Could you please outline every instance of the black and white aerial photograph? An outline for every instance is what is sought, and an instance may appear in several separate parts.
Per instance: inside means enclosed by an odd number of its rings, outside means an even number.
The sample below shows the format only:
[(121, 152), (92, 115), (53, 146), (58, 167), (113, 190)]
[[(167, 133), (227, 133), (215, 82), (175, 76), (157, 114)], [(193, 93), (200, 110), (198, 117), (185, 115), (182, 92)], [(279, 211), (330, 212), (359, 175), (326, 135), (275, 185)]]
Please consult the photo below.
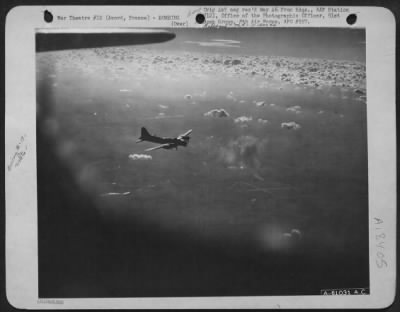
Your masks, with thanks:
[(113, 36), (98, 29), (75, 29), (67, 34), (59, 30), (37, 31), (36, 36), (37, 161), (38, 265), (39, 298), (219, 297), (224, 296), (321, 296), (333, 289), (361, 289), (368, 294), (370, 284), (369, 263), (366, 58), (365, 28), (173, 28), (167, 29), (121, 29), (120, 35)]

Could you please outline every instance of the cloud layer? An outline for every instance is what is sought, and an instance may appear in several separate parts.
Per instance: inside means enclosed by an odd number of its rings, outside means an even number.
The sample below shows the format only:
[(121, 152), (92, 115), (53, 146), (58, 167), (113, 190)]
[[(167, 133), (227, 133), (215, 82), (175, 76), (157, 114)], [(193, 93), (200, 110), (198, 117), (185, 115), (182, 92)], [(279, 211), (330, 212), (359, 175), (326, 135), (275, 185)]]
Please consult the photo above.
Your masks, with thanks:
[[(206, 47), (213, 47), (232, 48), (240, 48), (240, 46), (236, 44), (231, 44), (234, 42), (227, 41), (229, 42), (223, 41), (219, 41), (216, 40), (212, 41), (185, 41), (185, 43), (191, 44), (195, 44), (199, 46)], [(234, 43), (236, 43), (235, 41)]]

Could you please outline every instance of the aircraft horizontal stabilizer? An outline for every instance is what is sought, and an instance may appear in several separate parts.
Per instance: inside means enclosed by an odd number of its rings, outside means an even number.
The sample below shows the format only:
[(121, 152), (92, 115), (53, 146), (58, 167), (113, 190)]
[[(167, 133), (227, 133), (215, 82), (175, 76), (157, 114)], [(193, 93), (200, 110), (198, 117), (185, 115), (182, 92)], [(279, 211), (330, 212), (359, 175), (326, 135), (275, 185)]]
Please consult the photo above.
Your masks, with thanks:
[(175, 38), (175, 34), (169, 31), (153, 29), (144, 29), (130, 28), (112, 28), (78, 29), (64, 29), (60, 28), (38, 29), (36, 32), (36, 51), (39, 52), (64, 50), (90, 48), (96, 48), (118, 46), (135, 45), (159, 43), (171, 40)]

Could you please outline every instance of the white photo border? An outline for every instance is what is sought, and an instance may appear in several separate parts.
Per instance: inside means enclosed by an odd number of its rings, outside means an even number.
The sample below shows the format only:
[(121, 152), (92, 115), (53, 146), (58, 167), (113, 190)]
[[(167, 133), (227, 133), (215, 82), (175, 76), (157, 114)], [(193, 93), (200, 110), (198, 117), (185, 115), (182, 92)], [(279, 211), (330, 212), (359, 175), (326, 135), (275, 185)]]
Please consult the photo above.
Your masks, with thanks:
[[(20, 6), (12, 9), (6, 17), (6, 104), (5, 126), (6, 196), (6, 292), (9, 303), (16, 308), (43, 309), (68, 309), (85, 308), (96, 309), (119, 308), (123, 309), (170, 308), (385, 308), (394, 301), (396, 274), (396, 130), (395, 97), (396, 90), (395, 69), (395, 18), (390, 10), (379, 7), (347, 7), (357, 15), (357, 27), (366, 29), (367, 106), (369, 187), (369, 226), (370, 294), (361, 296), (264, 296), (234, 297), (149, 298), (88, 298), (70, 299), (62, 298), (38, 299), (37, 192), (36, 141), (36, 105), (35, 30), (39, 28), (77, 28), (118, 27), (171, 28), (167, 21), (133, 21), (129, 23), (117, 21), (64, 21), (55, 19), (50, 25), (43, 20), (43, 11), (48, 10), (55, 15), (120, 15), (123, 11), (135, 9), (135, 14), (145, 15), (158, 13), (178, 15), (187, 20), (187, 28), (203, 28), (195, 20), (193, 13), (203, 11), (201, 6)], [(26, 148), (26, 154), (18, 167), (9, 171), (7, 167), (22, 137)], [(326, 19), (323, 24), (313, 21), (306, 27), (328, 27), (351, 28), (344, 19)]]

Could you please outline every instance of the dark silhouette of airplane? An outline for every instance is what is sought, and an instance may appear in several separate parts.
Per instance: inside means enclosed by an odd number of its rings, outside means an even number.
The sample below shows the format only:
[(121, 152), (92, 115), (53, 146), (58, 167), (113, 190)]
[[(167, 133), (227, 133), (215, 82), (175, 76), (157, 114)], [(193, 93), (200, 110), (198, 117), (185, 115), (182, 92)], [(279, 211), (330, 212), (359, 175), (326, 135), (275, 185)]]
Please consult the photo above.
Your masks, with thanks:
[(144, 150), (146, 151), (150, 151), (162, 148), (165, 149), (171, 149), (175, 148), (177, 150), (178, 146), (182, 146), (186, 147), (189, 142), (190, 138), (189, 136), (192, 131), (193, 130), (188, 130), (186, 133), (182, 134), (175, 138), (164, 138), (153, 135), (150, 134), (146, 129), (147, 128), (142, 127), (141, 130), (141, 135), (137, 141), (135, 142), (138, 143), (144, 141), (146, 141), (161, 144), (161, 145), (151, 148)]

